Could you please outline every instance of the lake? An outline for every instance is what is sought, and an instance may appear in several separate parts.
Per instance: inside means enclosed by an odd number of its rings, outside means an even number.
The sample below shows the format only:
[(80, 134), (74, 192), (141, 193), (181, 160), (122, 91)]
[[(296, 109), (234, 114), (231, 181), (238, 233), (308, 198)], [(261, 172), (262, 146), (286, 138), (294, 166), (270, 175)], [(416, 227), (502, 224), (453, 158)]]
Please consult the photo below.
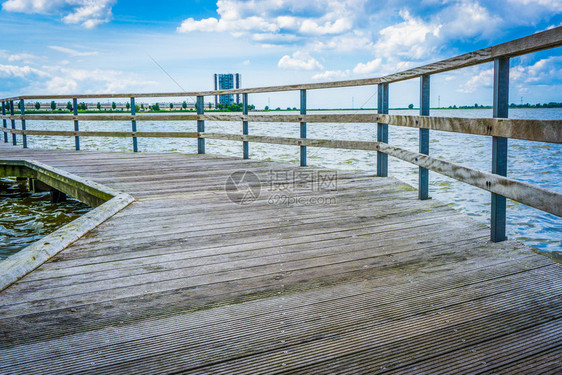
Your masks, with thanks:
[(74, 199), (69, 198), (66, 202), (51, 204), (49, 192), (33, 193), (29, 192), (26, 181), (17, 181), (11, 178), (0, 178), (0, 260), (4, 259), (75, 219), (89, 211), (90, 207)]

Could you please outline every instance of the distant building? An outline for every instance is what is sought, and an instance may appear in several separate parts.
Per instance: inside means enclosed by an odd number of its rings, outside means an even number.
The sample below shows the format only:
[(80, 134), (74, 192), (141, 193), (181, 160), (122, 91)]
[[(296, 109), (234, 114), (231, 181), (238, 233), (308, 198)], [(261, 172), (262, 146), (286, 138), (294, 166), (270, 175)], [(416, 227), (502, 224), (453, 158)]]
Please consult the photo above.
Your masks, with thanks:
[[(235, 73), (237, 74), (214, 74), (214, 89), (219, 90), (238, 89), (241, 85), (241, 74)], [(238, 94), (235, 95), (231, 94), (225, 95), (215, 96), (215, 108), (217, 108), (219, 103), (223, 105), (223, 106), (227, 106), (234, 103), (240, 104), (240, 95)]]

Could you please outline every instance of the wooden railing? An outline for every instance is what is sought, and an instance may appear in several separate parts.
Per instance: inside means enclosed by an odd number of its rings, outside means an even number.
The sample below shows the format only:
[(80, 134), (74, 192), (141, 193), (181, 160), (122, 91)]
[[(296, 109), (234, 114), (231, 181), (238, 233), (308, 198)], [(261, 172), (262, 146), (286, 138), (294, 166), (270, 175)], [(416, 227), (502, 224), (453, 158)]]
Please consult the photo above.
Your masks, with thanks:
[[(506, 198), (510, 199), (558, 216), (562, 216), (562, 194), (507, 177), (507, 138), (552, 143), (562, 143), (562, 120), (522, 120), (508, 119), (509, 63), (511, 57), (562, 46), (562, 26), (502, 44), (387, 76), (367, 79), (229, 90), (190, 92), (73, 95), (47, 95), (23, 96), (1, 99), (4, 141), (8, 143), (8, 134), (12, 134), (12, 144), (17, 144), (17, 134), (22, 136), (23, 147), (27, 147), (27, 135), (75, 136), (75, 149), (80, 150), (80, 137), (133, 137), (133, 151), (138, 151), (137, 137), (197, 138), (198, 153), (205, 153), (205, 139), (213, 139), (243, 142), (243, 158), (249, 158), (249, 142), (300, 146), (300, 166), (306, 166), (307, 147), (318, 147), (377, 151), (377, 176), (384, 177), (388, 175), (388, 155), (419, 166), (419, 199), (428, 199), (428, 170), (433, 171), (488, 191), (492, 193), (491, 222), (491, 239), (496, 242), (505, 240)], [(473, 118), (429, 117), (430, 75), (484, 63), (494, 61), (493, 118)], [(429, 156), (429, 130), (436, 130), (492, 137), (492, 172), (477, 170)], [(330, 114), (312, 115), (306, 114), (307, 90), (359, 86), (378, 85), (378, 114)], [(307, 123), (377, 123), (377, 142), (307, 138)], [(300, 115), (248, 115), (248, 94), (276, 92), (300, 91)], [(420, 116), (400, 116), (388, 114), (389, 83), (420, 77)], [(197, 114), (135, 114), (135, 98), (182, 97), (197, 96)], [(94, 98), (131, 98), (131, 115), (77, 115), (77, 100)], [(241, 115), (204, 114), (204, 97), (224, 94), (243, 94), (243, 111)], [(26, 115), (24, 100), (59, 99), (73, 99), (73, 115), (48, 114), (44, 115)], [(300, 123), (300, 138), (248, 135), (248, 122)], [(388, 124), (419, 129), (419, 152), (413, 152), (388, 144)], [(197, 121), (197, 132), (137, 132), (136, 121)], [(131, 121), (131, 132), (80, 131), (78, 121)], [(26, 130), (26, 122), (37, 120), (73, 121), (75, 130)], [(205, 121), (226, 121), (242, 123), (242, 134), (205, 133)], [(20, 115), (14, 113), (14, 101), (19, 101)], [(6, 102), (10, 102), (10, 114), (6, 116)], [(21, 121), (21, 129), (16, 129), (16, 121)]]

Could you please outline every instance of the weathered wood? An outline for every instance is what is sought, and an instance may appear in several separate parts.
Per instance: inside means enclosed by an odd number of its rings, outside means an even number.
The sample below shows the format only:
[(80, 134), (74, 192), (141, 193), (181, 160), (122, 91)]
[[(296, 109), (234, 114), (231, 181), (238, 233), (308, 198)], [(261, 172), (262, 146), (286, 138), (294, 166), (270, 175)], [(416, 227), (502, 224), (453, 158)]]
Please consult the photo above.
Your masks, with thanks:
[(1, 118), (20, 120), (23, 118), (27, 120), (54, 121), (73, 121), (77, 120), (86, 121), (124, 121), (122, 122), (135, 121), (192, 121), (196, 120), (200, 117), (195, 114), (112, 114), (103, 114), (103, 112), (99, 114), (81, 114), (77, 115), (67, 114), (28, 114), (24, 116), (18, 115), (6, 115)]
[[(408, 127), (478, 135), (492, 136), (553, 143), (562, 143), (562, 120), (554, 120), (501, 119), (497, 118), (464, 118), (392, 115), (384, 114), (357, 114), (352, 114), (264, 115), (209, 114), (201, 115), (138, 115), (134, 116), (124, 115), (98, 116), (80, 115), (80, 119), (86, 121), (174, 121), (191, 121), (202, 120), (215, 121), (280, 122), (337, 123), (377, 123)], [(68, 115), (25, 115), (24, 118), (28, 120), (43, 120), (74, 121), (77, 117)], [(21, 120), (21, 115), (5, 116), (6, 119)]]
[(552, 190), (534, 186), (530, 184), (490, 173), (477, 170), (426, 155), (409, 151), (381, 142), (353, 141), (308, 139), (260, 136), (214, 133), (203, 133), (201, 137), (224, 140), (256, 142), (289, 145), (317, 147), (350, 149), (378, 151), (410, 163), (458, 180), (463, 182), (500, 195), (516, 201), (558, 216), (562, 216), (562, 194)]
[[(330, 205), (275, 205), (267, 202), (276, 193), (265, 186), (258, 200), (244, 207), (228, 201), (223, 184), (233, 170), (246, 169), (265, 179), (269, 171), (312, 172), (310, 168), (206, 155), (110, 153), (19, 149), (0, 145), (3, 159), (35, 159), (130, 194), (141, 194), (139, 199), (79, 239), (42, 266), (0, 294), (0, 338), (0, 372), (5, 373), (204, 373), (373, 373), (385, 369), (408, 372), (479, 372), (524, 364), (528, 373), (554, 364), (560, 354), (562, 267), (513, 241), (495, 244), (488, 241), (488, 229), (434, 200), (418, 201), (415, 190), (391, 178), (380, 179), (368, 174), (338, 173), (336, 200)], [(296, 191), (298, 195), (309, 198), (321, 196), (318, 191)], [(550, 354), (534, 364), (528, 358), (537, 358), (538, 353)]]
[(55, 136), (71, 136), (94, 137), (136, 137), (159, 138), (198, 138), (198, 132), (122, 132), (100, 131), (69, 131), (47, 130), (25, 130), (15, 129), (17, 130), (8, 129), (7, 132), (14, 134), (40, 135)]
[[(69, 224), (50, 234), (0, 263), (0, 292), (41, 265), (64, 249), (69, 245), (96, 227), (132, 202), (133, 198), (127, 194), (114, 191), (101, 185), (53, 168), (38, 162), (22, 161), (10, 161), (0, 160), (0, 164), (4, 173), (17, 177), (31, 177), (59, 190), (71, 194), (77, 198), (99, 207), (82, 216)], [(105, 200), (96, 199), (98, 195)]]

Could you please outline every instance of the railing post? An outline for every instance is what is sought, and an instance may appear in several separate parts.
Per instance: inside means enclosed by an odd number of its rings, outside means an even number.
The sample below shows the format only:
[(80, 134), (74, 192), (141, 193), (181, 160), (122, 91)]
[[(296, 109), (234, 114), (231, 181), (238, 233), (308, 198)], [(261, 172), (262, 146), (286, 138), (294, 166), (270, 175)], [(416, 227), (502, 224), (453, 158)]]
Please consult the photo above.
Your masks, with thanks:
[[(243, 114), (244, 116), (248, 115), (248, 96), (247, 92), (242, 94), (243, 110)], [(243, 159), (249, 159), (249, 145), (247, 141), (242, 141), (243, 147)], [(248, 126), (248, 121), (244, 120), (242, 126), (243, 124), (243, 128), (242, 131), (243, 135), (248, 135), (249, 131)]]
[[(493, 101), (493, 118), (508, 118), (509, 93), (509, 72), (510, 60), (508, 56), (494, 59), (494, 78)], [(493, 192), (491, 195), (491, 241), (496, 242), (504, 241), (506, 237), (506, 198)], [(507, 177), (507, 164), (508, 142), (507, 138), (494, 136), (492, 140), (492, 173)]]
[[(74, 116), (78, 116), (78, 107), (77, 98), (73, 98), (73, 114)], [(80, 150), (80, 143), (79, 136), (76, 135), (75, 138), (75, 148), (77, 151)], [(78, 132), (79, 130), (79, 122), (76, 118), (74, 121), (74, 131)]]
[[(14, 108), (14, 101), (12, 100), (10, 100), (10, 115), (13, 116), (15, 115)], [(17, 145), (17, 140), (16, 135), (14, 132), (12, 135), (12, 141), (13, 145)], [(16, 123), (15, 119), (11, 119), (11, 128), (15, 130), (16, 128)]]
[[(300, 93), (300, 115), (306, 115), (306, 90), (301, 88)], [(304, 168), (307, 164), (307, 147), (300, 145), (300, 166)], [(307, 122), (300, 122), (300, 138), (307, 138)]]
[[(20, 102), (20, 112), (23, 117), (25, 114), (25, 104), (23, 99), (21, 99)], [(23, 134), (22, 137), (23, 148), (27, 148), (27, 135)], [(26, 122), (24, 118), (22, 117), (21, 123), (22, 127), (22, 131), (25, 131), (26, 129)]]
[[(420, 75), (420, 116), (429, 116), (430, 108), (430, 75)], [(421, 200), (425, 200), (429, 198), (429, 171), (423, 167), (419, 167), (419, 181), (418, 198)], [(429, 155), (429, 129), (419, 129), (419, 152), (422, 154)]]
[[(130, 100), (131, 111), (131, 115), (134, 116), (136, 115), (135, 101), (135, 97), (131, 97)], [(137, 137), (133, 135), (133, 152), (138, 152), (138, 144)], [(132, 132), (137, 132), (136, 120), (132, 119)]]
[[(203, 115), (204, 113), (204, 96), (197, 96), (197, 114), (199, 115)], [(198, 153), (201, 154), (205, 154), (205, 139), (203, 138), (198, 138)], [(204, 120), (197, 120), (197, 132), (201, 133), (205, 131), (204, 128)]]
[[(4, 101), (2, 101), (2, 115), (5, 116), (6, 114), (6, 102)], [(8, 143), (8, 133), (6, 132), (4, 132), (4, 143)], [(3, 128), (6, 129), (7, 129), (7, 121), (4, 117), (3, 119)]]
[[(388, 114), (389, 100), (389, 87), (388, 83), (383, 83), (378, 85), (378, 114)], [(377, 177), (388, 177), (388, 155), (381, 152), (377, 151)], [(377, 123), (377, 142), (383, 142), (388, 143), (388, 124)]]

